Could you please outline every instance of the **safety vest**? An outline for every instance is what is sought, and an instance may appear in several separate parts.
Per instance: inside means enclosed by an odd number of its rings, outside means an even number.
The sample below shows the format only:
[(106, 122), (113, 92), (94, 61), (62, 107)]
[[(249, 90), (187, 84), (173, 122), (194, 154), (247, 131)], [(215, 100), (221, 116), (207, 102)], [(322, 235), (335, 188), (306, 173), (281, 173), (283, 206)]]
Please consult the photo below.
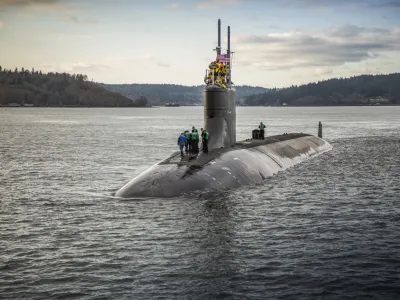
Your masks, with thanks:
[(221, 72), (224, 76), (226, 73), (226, 67), (227, 66), (223, 65), (221, 67)]
[(217, 73), (221, 72), (222, 68), (222, 64), (218, 62), (216, 65), (217, 65), (217, 69), (216, 67), (215, 71)]
[(192, 140), (199, 140), (199, 136), (198, 132), (194, 131), (193, 133), (192, 131)]
[(209, 133), (208, 132), (204, 132), (203, 136), (203, 140), (206, 141), (208, 141), (209, 135)]
[(186, 133), (185, 135), (186, 139), (190, 140), (191, 138), (191, 133), (190, 132), (186, 132)]
[(264, 130), (265, 126), (264, 124), (260, 124), (260, 127), (259, 125), (260, 130)]

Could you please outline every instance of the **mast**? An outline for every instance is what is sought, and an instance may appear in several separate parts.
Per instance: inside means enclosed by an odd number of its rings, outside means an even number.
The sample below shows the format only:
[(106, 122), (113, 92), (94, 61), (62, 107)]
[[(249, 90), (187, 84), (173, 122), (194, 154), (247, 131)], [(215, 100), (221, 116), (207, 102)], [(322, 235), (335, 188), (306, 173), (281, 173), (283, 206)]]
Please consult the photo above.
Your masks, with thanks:
[(217, 49), (217, 58), (221, 53), (221, 21), (222, 20), (218, 19), (218, 45), (216, 51)]
[(228, 26), (227, 41), (227, 57), (229, 61), (228, 64), (229, 69), (228, 80), (228, 84), (230, 88), (231, 84), (231, 59), (230, 42), (230, 26)]

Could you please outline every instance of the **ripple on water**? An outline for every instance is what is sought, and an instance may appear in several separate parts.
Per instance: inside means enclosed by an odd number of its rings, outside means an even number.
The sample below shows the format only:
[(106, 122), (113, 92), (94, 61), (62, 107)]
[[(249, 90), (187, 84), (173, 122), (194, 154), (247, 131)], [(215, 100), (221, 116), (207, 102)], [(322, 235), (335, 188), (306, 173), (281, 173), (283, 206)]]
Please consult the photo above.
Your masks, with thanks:
[[(400, 205), (398, 199), (400, 188), (400, 162), (398, 154), (398, 112), (393, 108), (379, 116), (362, 116), (363, 109), (352, 111), (357, 124), (345, 117), (343, 110), (329, 109), (329, 121), (324, 131), (334, 147), (332, 151), (282, 172), (258, 185), (253, 185), (226, 192), (168, 199), (122, 199), (109, 196), (135, 175), (176, 149), (168, 144), (167, 140), (175, 140), (174, 130), (201, 120), (196, 110), (181, 108), (178, 115), (169, 109), (162, 125), (156, 128), (166, 138), (156, 142), (148, 134), (148, 125), (157, 115), (157, 110), (63, 110), (64, 117), (60, 119), (57, 111), (37, 110), (29, 116), (13, 114), (11, 118), (3, 114), (0, 120), (0, 164), (4, 167), (0, 174), (1, 213), (0, 246), (0, 299), (211, 299), (215, 298), (262, 299), (400, 299), (400, 293)], [(268, 117), (280, 130), (293, 131), (309, 126), (308, 121), (321, 118), (323, 110), (250, 110), (238, 108), (238, 132), (245, 132), (255, 119)]]

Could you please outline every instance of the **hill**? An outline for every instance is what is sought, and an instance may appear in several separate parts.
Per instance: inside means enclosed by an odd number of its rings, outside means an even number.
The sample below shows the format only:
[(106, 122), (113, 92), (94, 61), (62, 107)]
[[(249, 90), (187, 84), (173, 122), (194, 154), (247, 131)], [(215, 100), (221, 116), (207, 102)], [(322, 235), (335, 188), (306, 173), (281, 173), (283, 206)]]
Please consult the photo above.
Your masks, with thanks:
[(147, 101), (144, 97), (140, 97), (134, 101), (123, 96), (121, 94), (108, 91), (91, 82), (87, 81), (87, 76), (82, 74), (54, 73), (44, 73), (33, 69), (29, 71), (23, 68), (20, 70), (16, 69), (13, 71), (0, 68), (0, 106), (5, 105), (22, 106), (26, 105), (33, 106), (73, 106), (96, 107), (112, 107), (147, 106)]
[(305, 106), (320, 106), (343, 105), (391, 105), (400, 104), (400, 73), (396, 73), (385, 75), (366, 75), (356, 76), (349, 78), (337, 78), (304, 85), (296, 86), (280, 89), (273, 88), (267, 92), (248, 96), (244, 101), (246, 105), (269, 105), (274, 106), (278, 105)]
[[(204, 85), (194, 86), (188, 86), (169, 84), (106, 84), (98, 83), (98, 85), (110, 91), (119, 93), (131, 99), (136, 99), (141, 96), (143, 96), (147, 98), (150, 104), (155, 105), (164, 105), (167, 103), (174, 102), (183, 105), (203, 104), (203, 95)], [(241, 102), (250, 95), (264, 92), (268, 90), (262, 87), (242, 86), (236, 86), (237, 96), (237, 101)]]

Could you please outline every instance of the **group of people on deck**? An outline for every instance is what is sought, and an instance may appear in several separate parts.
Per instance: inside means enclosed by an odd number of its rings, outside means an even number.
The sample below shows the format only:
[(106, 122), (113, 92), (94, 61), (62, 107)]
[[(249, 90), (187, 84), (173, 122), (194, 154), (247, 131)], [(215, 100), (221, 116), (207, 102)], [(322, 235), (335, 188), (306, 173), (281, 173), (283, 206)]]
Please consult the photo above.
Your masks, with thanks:
[[(178, 138), (177, 143), (180, 148), (181, 156), (184, 157), (184, 150), (185, 148), (185, 153), (191, 156), (197, 156), (199, 152), (199, 148), (200, 136), (202, 140), (202, 150), (204, 153), (208, 153), (208, 147), (209, 135), (208, 131), (201, 128), (201, 133), (199, 136), (198, 130), (193, 126), (191, 132), (187, 130), (181, 133)], [(265, 139), (265, 130), (266, 126), (261, 121), (258, 127), (260, 134), (260, 139)]]
[(204, 153), (208, 153), (208, 145), (209, 135), (208, 131), (201, 128), (201, 135), (199, 135), (198, 130), (193, 126), (191, 132), (187, 130), (180, 135), (177, 142), (180, 148), (181, 156), (184, 156), (184, 152), (183, 149), (185, 149), (185, 153), (191, 155), (192, 156), (198, 155), (199, 151), (199, 146), (200, 136), (202, 139), (202, 150)]

